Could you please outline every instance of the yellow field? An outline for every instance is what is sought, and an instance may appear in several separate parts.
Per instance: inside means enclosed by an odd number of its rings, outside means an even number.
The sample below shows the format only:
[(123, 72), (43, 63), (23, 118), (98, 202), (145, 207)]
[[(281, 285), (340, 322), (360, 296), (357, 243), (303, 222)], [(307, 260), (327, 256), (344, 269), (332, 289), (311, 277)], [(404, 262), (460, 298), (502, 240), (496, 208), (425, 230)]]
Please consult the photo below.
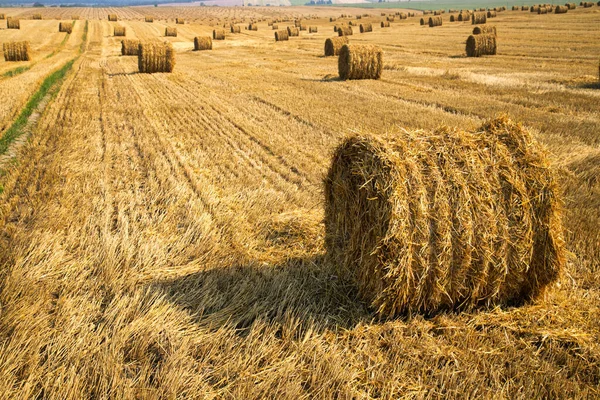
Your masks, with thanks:
[[(600, 8), (596, 6), (561, 15), (506, 11), (487, 21), (498, 29), (498, 56), (466, 59), (464, 45), (473, 27), (470, 23), (450, 23), (446, 13), (442, 27), (419, 26), (419, 16), (380, 29), (380, 10), (356, 23), (373, 22), (375, 32), (350, 36), (350, 42), (381, 45), (385, 64), (382, 80), (338, 81), (336, 57), (323, 57), (324, 40), (335, 35), (330, 16), (363, 14), (365, 10), (325, 8), (195, 8), (43, 9), (43, 21), (26, 20), (34, 9), (0, 9), (0, 13), (23, 17), (19, 31), (0, 30), (0, 41), (31, 40), (34, 61), (17, 63), (0, 62), (0, 74), (25, 64), (32, 68), (14, 77), (0, 77), (0, 133), (5, 131), (45, 76), (79, 54), (87, 18), (87, 43), (59, 92), (44, 111), (16, 163), (0, 165), (0, 280), (0, 398), (279, 398), (592, 398), (600, 396), (600, 99), (598, 72), (600, 52)], [(356, 289), (334, 277), (324, 255), (323, 181), (334, 147), (351, 132), (391, 133), (399, 127), (429, 129), (443, 124), (473, 129), (500, 112), (534, 129), (537, 139), (550, 150), (565, 192), (565, 227), (571, 256), (565, 276), (540, 301), (517, 308), (501, 308), (381, 321), (356, 297)], [(112, 37), (115, 25), (127, 27), (127, 38), (168, 40), (175, 46), (177, 63), (173, 74), (138, 74), (137, 57), (120, 57), (120, 38)], [(276, 43), (267, 19), (304, 16), (319, 32)], [(206, 35), (235, 18), (242, 30), (213, 43), (213, 51), (192, 52), (194, 36)], [(72, 34), (58, 33), (58, 19), (66, 20), (79, 14)], [(260, 18), (258, 31), (243, 30), (251, 19)], [(163, 38), (166, 26), (178, 28), (178, 37)], [(108, 22), (107, 13), (118, 13), (120, 22)], [(154, 24), (142, 22), (146, 14), (155, 16)], [(175, 25), (175, 17), (186, 18), (186, 25)], [(280, 30), (294, 22), (278, 22)]]

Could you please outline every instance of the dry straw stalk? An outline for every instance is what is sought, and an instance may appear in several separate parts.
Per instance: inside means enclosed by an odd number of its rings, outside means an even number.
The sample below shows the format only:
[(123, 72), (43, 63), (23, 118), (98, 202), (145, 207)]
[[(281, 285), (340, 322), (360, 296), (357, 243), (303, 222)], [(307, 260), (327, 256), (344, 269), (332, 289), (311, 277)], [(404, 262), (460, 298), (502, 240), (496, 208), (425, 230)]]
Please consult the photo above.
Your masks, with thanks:
[(347, 36), (343, 36), (339, 37), (335, 37), (326, 39), (324, 49), (325, 56), (335, 56), (339, 55), (339, 53), (343, 45), (348, 44), (349, 41)]
[(346, 44), (339, 50), (338, 69), (340, 78), (344, 80), (361, 79), (380, 79), (383, 68), (383, 52), (381, 48), (373, 45), (366, 45)]
[(529, 132), (520, 125), (502, 117), (485, 123), (475, 134), (456, 129), (442, 128), (432, 131), (404, 131), (392, 136), (359, 135), (347, 139), (336, 149), (325, 183), (325, 200), (326, 248), (341, 279), (356, 284), (360, 296), (383, 318), (416, 312), (430, 313), (445, 309), (463, 309), (496, 304), (518, 304), (536, 297), (558, 278), (565, 264), (565, 252), (561, 219), (562, 206), (555, 173), (551, 168), (548, 156)]
[(29, 41), (18, 41), (16, 42), (7, 42), (3, 43), (3, 49), (4, 57), (5, 61), (31, 61), (31, 50)]
[(175, 65), (175, 59), (174, 50), (172, 44), (168, 42), (148, 42), (144, 43), (140, 43), (138, 51), (138, 63), (139, 71), (143, 73), (172, 72)]

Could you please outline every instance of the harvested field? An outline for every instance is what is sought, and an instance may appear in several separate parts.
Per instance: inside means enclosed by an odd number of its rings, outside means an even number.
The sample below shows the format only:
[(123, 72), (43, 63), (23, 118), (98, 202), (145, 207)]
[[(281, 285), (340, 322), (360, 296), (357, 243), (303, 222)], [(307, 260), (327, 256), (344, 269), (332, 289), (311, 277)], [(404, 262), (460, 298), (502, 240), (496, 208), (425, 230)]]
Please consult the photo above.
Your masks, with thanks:
[[(600, 87), (598, 81), (600, 45), (600, 14), (595, 4), (562, 14), (513, 11), (497, 12), (498, 48), (495, 56), (465, 58), (466, 41), (475, 25), (455, 21), (433, 29), (419, 25), (421, 14), (378, 27), (394, 9), (372, 10), (350, 7), (235, 7), (189, 6), (0, 8), (0, 13), (20, 20), (20, 29), (0, 30), (0, 43), (30, 41), (32, 61), (0, 62), (0, 149), (7, 144), (16, 121), (48, 75), (74, 60), (73, 66), (24, 131), (19, 146), (8, 145), (0, 160), (0, 399), (189, 398), (242, 399), (390, 399), (403, 398), (586, 399), (600, 396), (600, 178)], [(385, 291), (388, 300), (407, 292), (410, 305), (426, 299), (427, 307), (392, 308), (396, 316), (378, 310), (330, 253), (324, 182), (337, 148), (352, 136), (401, 137), (410, 131), (410, 155), (395, 169), (411, 213), (406, 220), (411, 259), (398, 262), (427, 268), (431, 276), (456, 277)], [(535, 228), (549, 216), (539, 202), (561, 203), (567, 256), (562, 272), (530, 301), (500, 301), (507, 271), (518, 280), (523, 267), (547, 243)], [(377, 46), (384, 52), (380, 79), (339, 80), (339, 57), (324, 57), (324, 43), (334, 35), (334, 24), (347, 26), (349, 21), (373, 25), (373, 33), (343, 37), (350, 45)], [(178, 63), (171, 73), (139, 73), (138, 58), (121, 56), (123, 38), (165, 46)], [(493, 146), (476, 146), (461, 136), (442, 135), (435, 140), (426, 134), (461, 131), (469, 138), (502, 112), (532, 135), (503, 145), (516, 137), (499, 133)], [(537, 197), (528, 177), (541, 170), (555, 174), (556, 190)], [(273, 34), (298, 20), (319, 31), (275, 43)], [(228, 37), (208, 51), (194, 52), (194, 39), (225, 28)], [(80, 15), (70, 35), (58, 32), (58, 23)], [(255, 22), (259, 30), (229, 34), (231, 24), (246, 27)], [(528, 157), (537, 142), (548, 155), (543, 160)], [(127, 38), (112, 36), (116, 24), (127, 28)], [(167, 25), (178, 27), (178, 37), (163, 37)], [(392, 257), (391, 247), (380, 246), (377, 255)], [(384, 198), (365, 196), (365, 201), (383, 205)], [(383, 228), (375, 216), (366, 230)], [(42, 13), (42, 21), (28, 19), (34, 13)], [(118, 22), (108, 21), (107, 14), (117, 14)], [(466, 306), (452, 307), (460, 297)]]

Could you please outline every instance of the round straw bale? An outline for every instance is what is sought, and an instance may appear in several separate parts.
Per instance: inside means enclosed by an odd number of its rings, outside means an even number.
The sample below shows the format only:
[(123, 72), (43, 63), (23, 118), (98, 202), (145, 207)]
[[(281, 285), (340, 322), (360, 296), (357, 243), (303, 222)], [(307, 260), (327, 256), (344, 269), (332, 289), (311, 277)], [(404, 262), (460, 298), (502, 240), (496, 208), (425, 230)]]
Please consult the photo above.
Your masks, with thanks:
[(250, 25), (249, 23), (248, 30), (254, 31), (257, 31), (258, 29), (258, 25), (255, 23), (251, 23)]
[(177, 37), (177, 28), (175, 27), (166, 27), (165, 30), (165, 37)]
[(486, 22), (486, 13), (482, 12), (472, 13), (472, 24), (474, 25), (481, 24), (485, 24)]
[(364, 24), (360, 24), (360, 33), (372, 32), (372, 24), (370, 23), (366, 23)]
[(230, 28), (231, 33), (240, 33), (241, 31), (241, 27), (238, 25), (231, 25)]
[(217, 30), (213, 30), (213, 40), (224, 40), (225, 38), (225, 31), (221, 29)]
[(360, 45), (344, 44), (339, 52), (338, 65), (339, 76), (342, 80), (363, 79), (380, 79), (383, 67), (383, 52), (381, 48), (373, 45)]
[(481, 26), (478, 26), (474, 27), (473, 31), (473, 35), (486, 34), (492, 34), (496, 35), (496, 27), (494, 26), (485, 25)]
[(34, 14), (32, 16), (33, 21), (34, 20), (42, 20), (42, 15), (38, 13)]
[(272, 27), (273, 30), (278, 30), (278, 24), (273, 24)]
[(352, 27), (348, 26), (339, 26), (337, 32), (338, 32), (338, 36), (349, 36), (353, 34), (353, 32)]
[(491, 10), (487, 12), (487, 18), (495, 18), (497, 16), (497, 12)]
[(381, 28), (385, 28), (390, 27), (390, 22), (386, 21), (382, 21), (381, 24)]
[(492, 33), (486, 34), (471, 35), (467, 40), (466, 45), (466, 53), (468, 57), (478, 57), (484, 55), (496, 55), (496, 35)]
[(150, 16), (146, 16), (145, 18), (145, 22), (149, 23), (153, 23), (154, 21), (154, 17)]
[(121, 48), (121, 52), (123, 56), (137, 56), (139, 52), (139, 47), (140, 41), (138, 40), (129, 39), (125, 39), (121, 41), (122, 46)]
[(361, 135), (347, 138), (335, 151), (325, 182), (325, 205), (326, 249), (339, 277), (356, 285), (360, 297), (370, 305), (381, 319), (415, 312), (430, 313), (445, 309), (466, 309), (497, 304), (519, 304), (537, 297), (558, 278), (565, 264), (565, 250), (561, 220), (561, 204), (556, 175), (545, 152), (528, 130), (504, 117), (486, 122), (475, 134), (445, 127), (432, 131), (404, 131), (391, 136)]
[(291, 37), (295, 37), (299, 36), (299, 30), (298, 28), (289, 26), (290, 27), (287, 27), (288, 36)]
[(521, 10), (524, 11), (529, 11), (529, 6), (525, 5), (521, 7)]
[(425, 25), (425, 21), (424, 18), (421, 18), (420, 21), (420, 25)]
[(274, 33), (275, 39), (275, 41), (288, 41), (289, 39), (289, 35), (287, 30), (279, 30)]
[(31, 49), (29, 41), (18, 41), (14, 42), (7, 42), (3, 43), (3, 53), (5, 61), (10, 62), (27, 61), (31, 61)]
[(170, 42), (143, 42), (139, 44), (138, 53), (138, 64), (139, 72), (143, 73), (170, 72), (174, 71), (175, 61), (175, 55), (173, 47)]
[(7, 23), (7, 29), (20, 29), (20, 20), (16, 18), (10, 17), (6, 19)]
[(335, 37), (326, 39), (324, 49), (325, 56), (335, 56), (339, 55), (340, 50), (344, 44), (348, 44), (349, 41), (347, 36), (343, 36), (339, 37)]
[(555, 9), (555, 13), (558, 14), (567, 13), (569, 9), (568, 6), (563, 6), (557, 5)]
[(114, 36), (117, 37), (126, 36), (126, 27), (122, 26), (115, 26), (114, 29)]
[(73, 25), (72, 22), (60, 22), (59, 25), (59, 32), (65, 32), (69, 34), (73, 33), (72, 32)]
[(317, 33), (318, 31), (318, 30), (317, 26), (310, 26), (309, 29), (309, 33)]
[(114, 22), (116, 22), (118, 19), (116, 14), (109, 14), (108, 16), (108, 20)]
[(185, 24), (185, 20), (182, 18), (176, 18), (176, 24)]
[(539, 7), (537, 13), (540, 14), (547, 14), (548, 12), (547, 8), (545, 7)]
[(209, 36), (199, 36), (194, 38), (194, 49), (195, 51), (208, 50), (212, 50), (212, 38)]
[(428, 21), (429, 27), (432, 27), (441, 26), (443, 22), (441, 16), (434, 16), (429, 18), (429, 23)]
[(577, 7), (576, 3), (566, 3), (565, 6), (567, 6), (569, 10), (572, 10), (577, 8)]
[(458, 16), (458, 21), (464, 22), (469, 21), (470, 21), (471, 18), (470, 13), (466, 12), (461, 12)]
[(5, 20), (6, 18), (6, 14), (2, 13), (0, 13), (0, 20)]

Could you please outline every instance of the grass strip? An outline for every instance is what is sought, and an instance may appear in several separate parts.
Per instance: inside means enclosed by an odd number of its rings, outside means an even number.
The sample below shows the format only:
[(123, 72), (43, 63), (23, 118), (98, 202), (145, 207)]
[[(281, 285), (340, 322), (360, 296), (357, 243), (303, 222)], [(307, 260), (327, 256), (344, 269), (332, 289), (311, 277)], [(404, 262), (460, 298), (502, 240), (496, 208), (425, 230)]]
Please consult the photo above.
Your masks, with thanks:
[(21, 66), (11, 70), (5, 71), (2, 75), (3, 78), (8, 78), (16, 76), (27, 71), (31, 68), (31, 65), (27, 65), (25, 66)]

